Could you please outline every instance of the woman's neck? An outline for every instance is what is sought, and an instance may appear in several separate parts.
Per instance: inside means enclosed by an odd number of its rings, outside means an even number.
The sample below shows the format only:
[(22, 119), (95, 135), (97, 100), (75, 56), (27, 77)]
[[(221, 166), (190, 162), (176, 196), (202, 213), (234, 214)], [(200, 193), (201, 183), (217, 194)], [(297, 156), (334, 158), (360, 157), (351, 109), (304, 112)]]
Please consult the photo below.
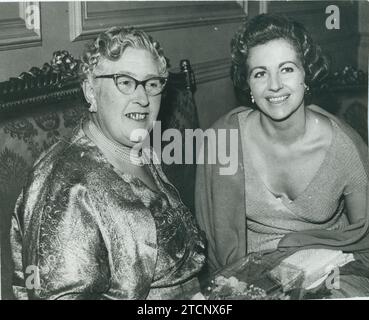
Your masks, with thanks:
[(138, 149), (126, 146), (112, 140), (105, 136), (98, 123), (99, 122), (94, 121), (93, 117), (89, 117), (91, 118), (86, 122), (84, 126), (84, 130), (87, 136), (93, 141), (106, 157), (110, 163), (119, 168), (128, 164), (140, 167), (144, 165), (144, 159), (140, 154)]
[(307, 130), (308, 116), (308, 112), (306, 112), (306, 108), (302, 105), (292, 114), (288, 118), (281, 121), (276, 121), (267, 116), (260, 112), (259, 119), (262, 131), (267, 139), (272, 142), (278, 144), (286, 145), (290, 145), (300, 140), (304, 137)]

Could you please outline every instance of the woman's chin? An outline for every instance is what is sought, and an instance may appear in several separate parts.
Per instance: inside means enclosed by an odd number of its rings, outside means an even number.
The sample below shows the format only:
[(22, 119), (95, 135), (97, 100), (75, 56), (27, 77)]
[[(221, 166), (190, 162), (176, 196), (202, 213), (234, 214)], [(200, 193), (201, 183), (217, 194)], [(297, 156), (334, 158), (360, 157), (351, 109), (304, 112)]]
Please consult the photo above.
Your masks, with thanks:
[(264, 115), (271, 120), (277, 122), (281, 122), (287, 119), (291, 116), (291, 113), (282, 112), (278, 113), (274, 112), (263, 112)]
[(271, 119), (277, 122), (282, 122), (290, 118), (291, 114), (292, 113), (287, 113), (289, 114), (284, 114), (276, 116), (273, 118)]
[(274, 110), (268, 110), (262, 111), (263, 114), (272, 120), (277, 122), (281, 122), (286, 120), (290, 118), (295, 112), (298, 108), (280, 108), (279, 111), (276, 107)]

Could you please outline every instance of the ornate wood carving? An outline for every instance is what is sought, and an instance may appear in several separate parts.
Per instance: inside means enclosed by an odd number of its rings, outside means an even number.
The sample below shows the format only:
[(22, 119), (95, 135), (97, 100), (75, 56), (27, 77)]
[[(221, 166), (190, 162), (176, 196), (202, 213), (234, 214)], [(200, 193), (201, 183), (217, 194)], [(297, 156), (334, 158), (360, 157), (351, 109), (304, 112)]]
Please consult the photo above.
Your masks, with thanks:
[(40, 104), (44, 104), (64, 100), (72, 99), (82, 95), (78, 77), (78, 72), (80, 61), (74, 58), (66, 51), (58, 51), (53, 54), (53, 57), (50, 63), (45, 63), (42, 68), (33, 67), (27, 72), (23, 72), (17, 77), (13, 77), (6, 81), (0, 83), (0, 114), (3, 115), (16, 113), (19, 107)]

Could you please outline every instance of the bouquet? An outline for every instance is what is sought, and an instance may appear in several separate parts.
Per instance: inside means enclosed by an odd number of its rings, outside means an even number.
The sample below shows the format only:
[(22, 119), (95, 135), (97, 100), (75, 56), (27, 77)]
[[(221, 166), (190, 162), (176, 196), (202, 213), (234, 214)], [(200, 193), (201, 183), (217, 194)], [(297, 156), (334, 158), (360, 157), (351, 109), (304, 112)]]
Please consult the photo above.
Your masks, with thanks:
[(218, 276), (211, 282), (211, 286), (208, 287), (208, 291), (204, 296), (209, 300), (266, 300), (277, 299), (288, 300), (289, 296), (283, 293), (273, 294), (272, 295), (268, 294), (266, 290), (256, 286), (252, 284), (248, 284), (240, 280), (233, 276), (227, 278), (223, 276)]

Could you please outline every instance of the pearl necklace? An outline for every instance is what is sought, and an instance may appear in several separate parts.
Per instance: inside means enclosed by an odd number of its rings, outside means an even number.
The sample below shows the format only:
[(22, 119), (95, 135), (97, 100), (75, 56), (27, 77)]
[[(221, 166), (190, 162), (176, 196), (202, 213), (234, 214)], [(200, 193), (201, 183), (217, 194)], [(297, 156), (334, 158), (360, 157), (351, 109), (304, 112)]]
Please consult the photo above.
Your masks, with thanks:
[(97, 126), (90, 119), (86, 127), (86, 134), (101, 150), (107, 152), (105, 153), (111, 154), (119, 160), (122, 160), (137, 166), (143, 166), (145, 163), (141, 151), (136, 149), (119, 144), (107, 138)]

